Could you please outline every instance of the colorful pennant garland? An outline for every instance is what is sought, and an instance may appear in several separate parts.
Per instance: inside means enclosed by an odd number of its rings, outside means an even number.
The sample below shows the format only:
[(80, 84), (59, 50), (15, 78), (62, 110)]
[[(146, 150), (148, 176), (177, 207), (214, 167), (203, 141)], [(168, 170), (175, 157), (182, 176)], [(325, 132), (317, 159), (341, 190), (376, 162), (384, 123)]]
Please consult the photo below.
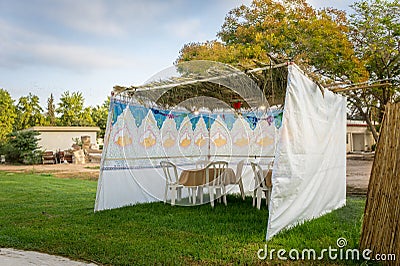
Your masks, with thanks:
[[(166, 118), (174, 119), (176, 125), (176, 129), (179, 130), (184, 119), (188, 117), (192, 126), (192, 130), (195, 130), (198, 122), (202, 116), (208, 131), (212, 128), (211, 127), (219, 115), (226, 125), (229, 130), (232, 130), (234, 124), (238, 117), (234, 114), (230, 113), (220, 114), (202, 114), (196, 115), (189, 112), (175, 111), (161, 110), (157, 108), (147, 108), (141, 105), (129, 105), (130, 111), (135, 120), (135, 126), (140, 127), (144, 118), (148, 115), (149, 111), (152, 112), (157, 124), (157, 128), (161, 129)], [(272, 111), (267, 117), (263, 117), (263, 113), (257, 112), (243, 112), (242, 116), (248, 123), (252, 131), (256, 128), (258, 123), (262, 120), (266, 120), (270, 126), (272, 124), (279, 129), (282, 124), (283, 110)], [(112, 121), (113, 126), (117, 120), (119, 115), (121, 115), (127, 106), (127, 103), (113, 99), (111, 102), (113, 112)]]

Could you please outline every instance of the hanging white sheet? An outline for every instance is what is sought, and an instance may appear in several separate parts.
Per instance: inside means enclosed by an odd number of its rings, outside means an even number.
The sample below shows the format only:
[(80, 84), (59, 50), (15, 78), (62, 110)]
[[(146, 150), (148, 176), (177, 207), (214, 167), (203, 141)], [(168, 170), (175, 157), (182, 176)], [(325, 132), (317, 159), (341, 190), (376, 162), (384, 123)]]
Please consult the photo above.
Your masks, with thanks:
[(272, 179), (273, 183), (267, 233), (267, 241), (283, 229), (292, 227), (307, 220), (315, 218), (345, 205), (346, 201), (346, 152), (345, 147), (346, 125), (346, 98), (326, 90), (322, 93), (319, 87), (307, 77), (294, 65), (289, 66), (288, 82), (282, 124), (279, 134)]

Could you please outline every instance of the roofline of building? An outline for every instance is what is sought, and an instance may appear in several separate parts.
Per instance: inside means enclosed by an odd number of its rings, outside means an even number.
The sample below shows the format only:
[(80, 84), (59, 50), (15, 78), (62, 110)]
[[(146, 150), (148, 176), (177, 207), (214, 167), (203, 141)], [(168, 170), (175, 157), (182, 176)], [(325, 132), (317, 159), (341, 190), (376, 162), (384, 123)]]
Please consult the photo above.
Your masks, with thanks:
[(347, 126), (352, 127), (368, 127), (368, 125), (366, 124), (347, 124)]
[[(362, 120), (355, 120), (347, 119), (346, 124), (348, 125), (346, 126), (362, 127), (367, 127), (369, 126), (366, 121)], [(375, 121), (374, 123), (376, 123)]]
[(101, 128), (97, 127), (91, 127), (71, 126), (35, 126), (25, 129), (25, 130), (29, 131), (29, 130), (33, 131), (44, 132), (79, 132), (83, 131), (90, 132), (99, 132)]

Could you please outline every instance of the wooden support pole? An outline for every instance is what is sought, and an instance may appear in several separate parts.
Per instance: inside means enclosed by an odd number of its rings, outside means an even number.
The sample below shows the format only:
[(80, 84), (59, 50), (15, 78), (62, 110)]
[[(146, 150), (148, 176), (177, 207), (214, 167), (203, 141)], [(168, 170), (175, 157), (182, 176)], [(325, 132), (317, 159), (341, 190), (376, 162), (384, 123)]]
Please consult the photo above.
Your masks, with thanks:
[(380, 84), (375, 84), (359, 86), (352, 87), (338, 88), (333, 88), (328, 90), (332, 90), (331, 91), (336, 93), (339, 92), (345, 92), (355, 90), (371, 88), (382, 87), (386, 86), (384, 87), (392, 86), (392, 84), (390, 83), (384, 83)]

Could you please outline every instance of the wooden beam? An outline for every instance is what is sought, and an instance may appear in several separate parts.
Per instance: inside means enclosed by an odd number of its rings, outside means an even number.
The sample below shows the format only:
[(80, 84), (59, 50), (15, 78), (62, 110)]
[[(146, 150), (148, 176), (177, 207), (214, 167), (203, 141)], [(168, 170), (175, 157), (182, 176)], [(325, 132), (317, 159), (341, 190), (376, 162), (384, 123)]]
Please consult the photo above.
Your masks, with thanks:
[(384, 83), (380, 84), (375, 84), (352, 87), (342, 88), (338, 88), (328, 89), (331, 90), (331, 91), (336, 93), (339, 92), (345, 92), (355, 90), (362, 89), (373, 88), (387, 86), (392, 86), (392, 84), (390, 83)]
[(290, 62), (287, 62), (283, 63), (274, 65), (264, 66), (266, 67), (257, 68), (250, 70), (244, 72), (246, 73), (252, 73), (265, 70), (277, 68), (287, 66), (291, 63)]

